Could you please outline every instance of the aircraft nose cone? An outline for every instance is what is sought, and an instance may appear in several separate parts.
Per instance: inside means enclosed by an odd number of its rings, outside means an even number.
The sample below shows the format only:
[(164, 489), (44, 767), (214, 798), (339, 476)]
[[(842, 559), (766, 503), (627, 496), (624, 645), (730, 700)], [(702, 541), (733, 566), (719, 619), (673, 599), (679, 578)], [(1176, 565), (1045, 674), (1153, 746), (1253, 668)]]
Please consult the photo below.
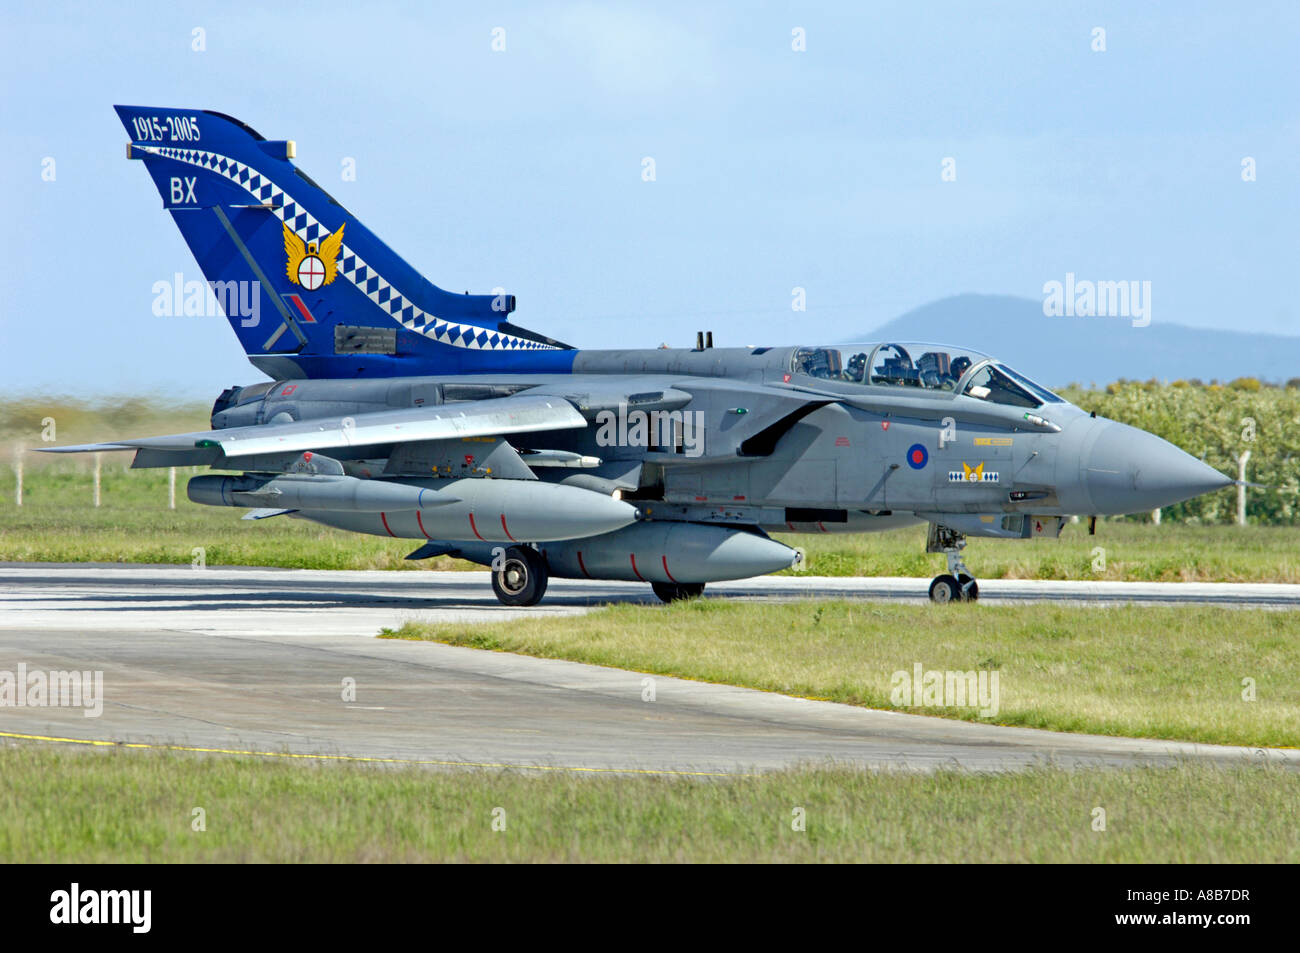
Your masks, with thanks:
[(1115, 515), (1142, 512), (1170, 505), (1232, 484), (1233, 480), (1170, 443), (1152, 434), (1118, 422), (1108, 421), (1104, 430), (1093, 446), (1084, 465), (1083, 474), (1097, 513)]

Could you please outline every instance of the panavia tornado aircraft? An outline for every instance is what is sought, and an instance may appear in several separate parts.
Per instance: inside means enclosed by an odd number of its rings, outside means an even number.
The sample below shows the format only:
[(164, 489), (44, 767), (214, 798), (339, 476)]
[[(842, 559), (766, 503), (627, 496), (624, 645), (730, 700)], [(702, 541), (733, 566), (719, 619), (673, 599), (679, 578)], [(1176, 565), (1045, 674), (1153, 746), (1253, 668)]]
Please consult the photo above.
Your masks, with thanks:
[(237, 119), (204, 110), (117, 106), (130, 139), (126, 155), (142, 162), (209, 284), (253, 365), (272, 380), (226, 389), (215, 401), (209, 431), (56, 449), (60, 451), (135, 450), (133, 468), (206, 465), (225, 474), (196, 475), (187, 486), (193, 502), (251, 509), (245, 518), (292, 517), (356, 532), (421, 541), (408, 559), (450, 554), (491, 567), (494, 592), (507, 605), (533, 605), (543, 597), (549, 577), (644, 581), (665, 602), (699, 594), (708, 582), (752, 577), (798, 565), (801, 553), (767, 535), (774, 531), (862, 533), (928, 522), (927, 551), (947, 555), (947, 570), (929, 585), (935, 602), (976, 599), (979, 587), (961, 557), (968, 535), (1012, 539), (1059, 535), (1069, 517), (1149, 511), (1234, 483), (1225, 476), (1149, 432), (1090, 415), (993, 357), (962, 347), (894, 341), (826, 346), (713, 348), (711, 334), (682, 349), (580, 350), (512, 323), (513, 295), (458, 295), (436, 288), (294, 164), (294, 143), (268, 140)]

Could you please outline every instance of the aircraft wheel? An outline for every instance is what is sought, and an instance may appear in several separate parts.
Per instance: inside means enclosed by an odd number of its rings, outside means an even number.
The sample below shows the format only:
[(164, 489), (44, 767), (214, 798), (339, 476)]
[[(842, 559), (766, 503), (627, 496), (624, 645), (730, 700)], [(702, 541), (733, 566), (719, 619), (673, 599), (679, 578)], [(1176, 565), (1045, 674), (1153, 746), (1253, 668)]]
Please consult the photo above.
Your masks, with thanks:
[(545, 593), (548, 581), (548, 570), (540, 555), (529, 547), (512, 546), (506, 549), (501, 569), (492, 571), (492, 586), (495, 594), (501, 603), (508, 606), (531, 606), (537, 604)]
[(705, 587), (705, 583), (692, 583), (684, 584), (655, 582), (651, 584), (654, 593), (663, 603), (668, 603), (701, 596)]
[(945, 604), (962, 600), (961, 587), (956, 577), (946, 574), (935, 577), (930, 586), (929, 593), (931, 601), (937, 604)]
[(964, 574), (957, 575), (957, 581), (961, 590), (961, 595), (962, 601), (968, 601), (973, 602), (979, 600), (979, 587), (974, 577)]

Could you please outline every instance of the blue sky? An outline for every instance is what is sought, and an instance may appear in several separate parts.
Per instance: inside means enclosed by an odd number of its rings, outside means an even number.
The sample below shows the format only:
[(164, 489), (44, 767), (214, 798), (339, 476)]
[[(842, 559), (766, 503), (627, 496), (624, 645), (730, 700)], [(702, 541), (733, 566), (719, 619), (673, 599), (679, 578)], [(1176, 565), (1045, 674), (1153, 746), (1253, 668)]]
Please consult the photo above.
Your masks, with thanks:
[[(437, 285), (478, 293), (501, 285), (520, 299), (516, 322), (589, 348), (690, 343), (697, 328), (712, 328), (720, 345), (846, 340), (933, 299), (969, 291), (1041, 298), (1044, 282), (1065, 277), (1152, 281), (1152, 321), (1300, 334), (1295, 282), (1300, 221), (1300, 4), (872, 3), (818, 4), (363, 4), (320, 1), (300, 4), (45, 4), (5, 10), (0, 50), (4, 113), (0, 368), (6, 392), (159, 390), (194, 398), (258, 379), (222, 318), (154, 317), (153, 282), (199, 273), (141, 166), (124, 160), (125, 135), (110, 106), (120, 103), (215, 109), (239, 117), (270, 138), (295, 138), (299, 165)], [(791, 311), (792, 288), (806, 288), (807, 312)], [(1256, 159), (1257, 182), (1241, 181), (1244, 156)], [(945, 157), (956, 160), (956, 182), (940, 180)], [(790, 49), (794, 27), (806, 31), (806, 52)], [(1105, 28), (1106, 52), (1092, 51), (1094, 27)], [(505, 28), (505, 52), (492, 51), (493, 28)], [(656, 181), (641, 180), (645, 156), (655, 159)], [(344, 158), (355, 159), (356, 181), (341, 180)], [(41, 180), (44, 158), (55, 159), (55, 181)], [(205, 51), (192, 50), (193, 29), (205, 30)]]

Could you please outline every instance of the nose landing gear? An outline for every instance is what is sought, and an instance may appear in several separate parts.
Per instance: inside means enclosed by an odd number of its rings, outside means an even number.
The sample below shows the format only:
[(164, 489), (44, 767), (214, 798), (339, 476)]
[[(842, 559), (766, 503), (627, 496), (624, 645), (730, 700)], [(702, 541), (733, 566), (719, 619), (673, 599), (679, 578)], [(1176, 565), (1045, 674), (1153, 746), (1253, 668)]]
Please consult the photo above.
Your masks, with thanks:
[(964, 563), (961, 553), (967, 542), (964, 535), (939, 524), (931, 523), (927, 541), (927, 553), (942, 553), (946, 556), (948, 572), (938, 576), (932, 581), (929, 590), (930, 599), (936, 603), (943, 604), (960, 601), (967, 602), (978, 601), (979, 591), (977, 582)]

